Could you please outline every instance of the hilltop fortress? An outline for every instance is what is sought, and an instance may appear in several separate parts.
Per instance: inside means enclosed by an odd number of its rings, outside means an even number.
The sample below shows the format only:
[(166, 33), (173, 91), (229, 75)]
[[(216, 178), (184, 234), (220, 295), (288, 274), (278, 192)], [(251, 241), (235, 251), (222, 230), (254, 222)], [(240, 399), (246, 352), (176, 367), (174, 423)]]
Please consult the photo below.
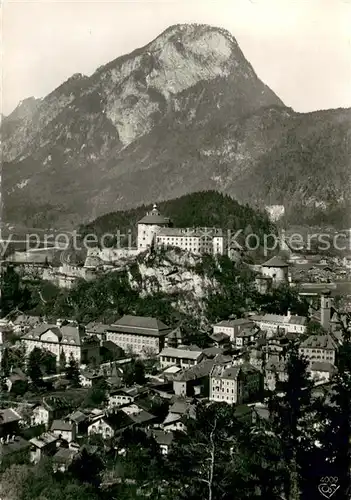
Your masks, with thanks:
[(221, 228), (175, 228), (169, 218), (162, 215), (155, 204), (152, 210), (145, 215), (137, 224), (137, 242), (135, 247), (115, 248), (108, 248), (102, 249), (96, 248), (88, 249), (88, 251), (85, 267), (96, 267), (97, 261), (113, 263), (119, 259), (137, 255), (153, 247), (176, 247), (194, 254), (198, 255), (206, 253), (215, 255), (218, 254), (223, 255), (228, 253), (228, 244), (226, 236)]

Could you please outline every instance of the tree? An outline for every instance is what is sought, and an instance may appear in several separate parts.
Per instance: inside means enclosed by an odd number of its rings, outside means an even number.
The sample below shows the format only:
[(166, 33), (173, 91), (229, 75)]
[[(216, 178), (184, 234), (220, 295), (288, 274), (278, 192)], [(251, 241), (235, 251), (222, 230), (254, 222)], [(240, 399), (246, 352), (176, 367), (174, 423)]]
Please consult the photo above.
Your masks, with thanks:
[(123, 378), (125, 385), (130, 386), (136, 384), (141, 385), (145, 383), (145, 368), (143, 362), (140, 360), (132, 360), (132, 362), (125, 367), (123, 374)]
[(41, 365), (46, 375), (55, 374), (56, 372), (57, 363), (56, 360), (56, 356), (48, 350), (46, 349), (42, 349), (41, 352)]
[(73, 385), (78, 387), (80, 384), (80, 374), (78, 362), (77, 362), (72, 353), (71, 352), (69, 360), (68, 365), (66, 368), (66, 377)]
[(98, 383), (94, 386), (90, 388), (83, 403), (84, 408), (85, 407), (92, 407), (99, 406), (107, 401), (107, 385), (105, 380), (102, 380), (102, 381)]
[(75, 479), (82, 483), (89, 483), (97, 487), (98, 487), (101, 481), (99, 476), (104, 467), (103, 463), (99, 457), (95, 454), (90, 454), (84, 447), (81, 452), (72, 463), (68, 471)]
[(312, 398), (312, 389), (313, 383), (309, 380), (307, 372), (307, 362), (299, 356), (297, 344), (293, 343), (289, 346), (286, 370), (287, 370), (287, 380), (280, 383), (279, 393), (275, 392), (270, 399), (269, 403), (270, 413), (273, 419), (273, 429), (275, 433), (281, 440), (283, 444), (283, 457), (288, 471), (288, 475), (285, 482), (285, 493), (288, 500), (297, 500), (300, 498), (301, 486), (301, 479), (300, 477), (301, 465), (305, 460), (306, 449), (310, 448), (314, 438), (313, 426), (311, 422), (313, 413)]
[(35, 347), (31, 352), (28, 359), (27, 373), (30, 378), (35, 386), (41, 385), (43, 381), (43, 375), (41, 367), (42, 358), (42, 354), (41, 349)]
[(64, 352), (63, 349), (60, 353), (59, 362), (59, 369), (60, 373), (63, 373), (65, 371), (66, 367), (66, 357)]
[(1, 306), (3, 315), (5, 316), (19, 306), (21, 301), (20, 282), (20, 278), (17, 272), (15, 271), (13, 266), (7, 266), (5, 270), (2, 275)]
[(12, 465), (6, 469), (1, 476), (0, 481), (0, 492), (1, 498), (15, 500), (21, 500), (30, 472), (30, 467), (27, 465)]
[(9, 349), (7, 348), (5, 348), (3, 352), (3, 353), (1, 361), (1, 371), (3, 376), (6, 377), (10, 374), (11, 365), (9, 353)]
[(339, 312), (337, 318), (343, 334), (343, 342), (339, 347), (337, 352), (336, 361), (337, 372), (332, 379), (331, 389), (324, 400), (319, 412), (321, 424), (318, 438), (320, 445), (318, 450), (320, 461), (319, 468), (323, 471), (325, 475), (338, 477), (340, 487), (335, 498), (350, 498), (351, 490), (351, 374), (351, 314), (347, 313), (344, 320)]
[(28, 389), (28, 382), (25, 380), (16, 380), (18, 381), (14, 381), (11, 388), (11, 393), (12, 393), (19, 396), (24, 396)]
[(319, 322), (312, 320), (308, 322), (306, 330), (306, 334), (307, 336), (314, 335), (325, 335), (327, 332)]
[(169, 468), (168, 474), (171, 479), (173, 488), (178, 490), (180, 495), (175, 498), (185, 499), (228, 500), (234, 498), (254, 498), (259, 486), (256, 473), (254, 478), (249, 467), (250, 457), (247, 452), (249, 436), (248, 426), (237, 420), (234, 406), (223, 403), (214, 403), (208, 404), (202, 403), (197, 406), (196, 413), (196, 420), (189, 418), (187, 422), (187, 433), (178, 435), (176, 440), (170, 451), (168, 458)]

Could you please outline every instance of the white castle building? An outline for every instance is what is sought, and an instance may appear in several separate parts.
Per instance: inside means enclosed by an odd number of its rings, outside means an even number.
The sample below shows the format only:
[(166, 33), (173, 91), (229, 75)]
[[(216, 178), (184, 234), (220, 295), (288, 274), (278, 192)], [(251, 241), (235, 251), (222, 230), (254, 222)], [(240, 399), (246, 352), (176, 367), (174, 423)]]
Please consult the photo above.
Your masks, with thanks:
[(159, 211), (156, 204), (152, 210), (145, 215), (137, 224), (137, 244), (135, 248), (101, 249), (90, 249), (89, 248), (85, 268), (92, 258), (101, 260), (101, 262), (113, 262), (129, 256), (133, 256), (143, 252), (152, 247), (176, 247), (194, 254), (226, 254), (228, 250), (227, 240), (221, 228), (174, 228), (171, 221), (168, 217), (164, 217)]
[(138, 222), (138, 249), (143, 251), (152, 246), (177, 247), (195, 254), (200, 254), (204, 253), (213, 254), (223, 254), (227, 251), (227, 247), (222, 229), (218, 228), (174, 228), (169, 218), (162, 216), (158, 210), (156, 205), (154, 205), (152, 211), (146, 214), (146, 216)]

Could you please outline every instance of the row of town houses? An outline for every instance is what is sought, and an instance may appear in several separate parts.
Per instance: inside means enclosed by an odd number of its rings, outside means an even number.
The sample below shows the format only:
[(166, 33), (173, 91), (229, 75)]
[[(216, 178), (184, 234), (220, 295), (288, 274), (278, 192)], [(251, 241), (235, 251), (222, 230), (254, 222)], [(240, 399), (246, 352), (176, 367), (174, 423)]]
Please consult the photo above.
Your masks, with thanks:
[[(19, 404), (14, 408), (3, 408), (0, 412), (0, 468), (7, 458), (27, 453), (31, 461), (35, 462), (45, 455), (52, 456), (57, 468), (64, 471), (81, 452), (87, 437), (97, 434), (104, 439), (114, 438), (127, 428), (138, 427), (154, 437), (163, 453), (168, 453), (176, 431), (186, 432), (188, 419), (195, 418), (196, 401), (224, 402), (235, 405), (239, 413), (250, 419), (268, 418), (263, 396), (286, 379), (286, 348), (292, 339), (299, 343), (299, 353), (307, 359), (309, 376), (318, 385), (327, 383), (336, 371), (337, 351), (342, 340), (338, 321), (334, 316), (331, 298), (327, 292), (321, 296), (317, 319), (324, 328), (325, 334), (306, 335), (309, 319), (289, 313), (285, 315), (248, 313), (242, 318), (230, 318), (213, 325), (208, 334), (208, 348), (185, 344), (181, 326), (173, 329), (156, 318), (126, 315), (111, 325), (91, 323), (83, 327), (73, 322), (61, 320), (52, 325), (40, 319), (23, 315), (2, 325), (1, 353), (5, 347), (12, 348), (6, 341), (7, 332), (16, 333), (27, 355), (36, 347), (50, 351), (59, 361), (63, 352), (67, 361), (72, 355), (79, 364), (81, 391), (87, 391), (104, 381), (107, 387), (105, 403), (96, 408), (85, 408), (52, 394), (37, 401), (25, 401), (26, 410), (23, 414)], [(135, 357), (156, 360), (156, 372), (148, 376), (144, 385), (125, 386), (123, 374)], [(4, 382), (10, 394), (18, 384), (31, 384), (26, 374), (15, 366)], [(152, 414), (152, 403), (156, 398), (166, 402), (169, 408), (166, 416)], [(42, 430), (29, 440), (21, 432), (25, 426)], [(58, 379), (52, 378), (57, 387), (70, 387), (60, 374)], [(109, 352), (112, 360), (107, 362), (102, 358), (101, 352)]]

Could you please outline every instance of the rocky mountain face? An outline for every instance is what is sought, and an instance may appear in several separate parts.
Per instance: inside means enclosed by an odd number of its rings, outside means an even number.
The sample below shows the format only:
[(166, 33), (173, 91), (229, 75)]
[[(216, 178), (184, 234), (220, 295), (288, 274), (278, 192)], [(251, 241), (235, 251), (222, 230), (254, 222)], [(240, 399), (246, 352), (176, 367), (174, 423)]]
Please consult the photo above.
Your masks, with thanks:
[(146, 46), (101, 67), (90, 77), (75, 75), (42, 100), (27, 99), (3, 122), (1, 129), (3, 148), (3, 219), (8, 222), (23, 222), (32, 227), (69, 227), (91, 220), (104, 213), (177, 197), (196, 191), (215, 189), (231, 195), (241, 201), (252, 205), (285, 204), (288, 214), (304, 215), (332, 209), (336, 219), (344, 221), (350, 211), (350, 138), (351, 110), (333, 110), (304, 114), (297, 113), (286, 107), (274, 93), (260, 81), (232, 35), (224, 30), (204, 25), (178, 25), (171, 27)]

